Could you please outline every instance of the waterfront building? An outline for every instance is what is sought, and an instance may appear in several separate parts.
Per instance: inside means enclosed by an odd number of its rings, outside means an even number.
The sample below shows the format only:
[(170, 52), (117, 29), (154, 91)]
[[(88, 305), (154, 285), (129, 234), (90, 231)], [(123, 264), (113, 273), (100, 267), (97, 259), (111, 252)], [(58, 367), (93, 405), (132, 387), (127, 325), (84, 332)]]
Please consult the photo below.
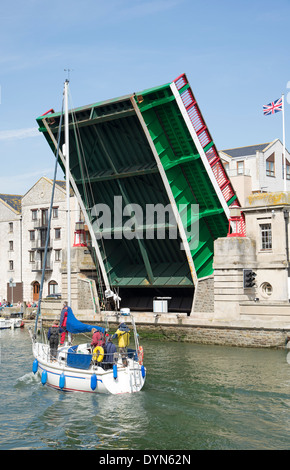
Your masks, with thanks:
[[(279, 138), (271, 142), (223, 150), (219, 152), (221, 159), (242, 206), (245, 205), (247, 197), (252, 193), (281, 191), (284, 187), (284, 180), (283, 146)], [(290, 192), (290, 154), (286, 148), (286, 190)]]
[[(48, 223), (49, 210), (53, 185), (51, 180), (42, 176), (22, 198), (22, 211), (23, 229), (22, 233), (23, 251), (23, 276), (25, 280), (23, 292), (23, 299), (32, 302), (37, 302), (39, 293), (42, 271), (44, 263), (44, 256)], [(67, 238), (66, 233), (66, 193), (64, 181), (57, 181), (55, 187), (54, 199), (53, 203), (50, 234), (48, 245), (48, 250), (45, 268), (45, 280), (44, 284), (43, 297), (55, 294), (60, 294), (62, 282), (61, 277), (61, 265)], [(71, 221), (71, 240), (73, 240), (73, 232), (76, 220), (78, 216), (76, 202), (72, 192), (70, 199)]]
[[(254, 321), (277, 321), (290, 322), (290, 257), (290, 229), (289, 225), (290, 203), (290, 192), (280, 192), (250, 194), (242, 210), (245, 215), (246, 225), (246, 237), (228, 237), (220, 238), (215, 241), (214, 272), (214, 305), (213, 314), (215, 318), (231, 320)], [(247, 273), (253, 276), (253, 282), (247, 285), (246, 279)]]
[[(244, 320), (290, 319), (290, 304), (289, 245), (290, 177), (290, 155), (286, 148), (286, 183), (284, 177), (283, 144), (277, 139), (272, 142), (249, 146), (224, 150), (220, 152), (221, 158), (243, 207), (240, 212), (244, 214), (246, 226), (246, 237), (225, 237), (215, 240), (214, 271), (214, 299), (212, 312), (216, 318), (222, 318)], [(254, 272), (254, 282), (251, 288), (245, 286), (245, 274), (250, 271)]]
[(10, 302), (17, 302), (22, 300), (23, 294), (22, 258), (22, 232), (21, 195), (0, 194), (0, 270), (1, 274), (0, 279), (0, 302), (7, 300)]
[[(24, 301), (32, 303), (38, 300), (45, 249), (49, 210), (53, 183), (49, 178), (41, 177), (24, 196), (0, 195), (0, 232), (1, 236), (0, 251), (0, 268), (1, 272), (0, 283), (0, 300), (5, 299), (14, 303)], [(64, 181), (56, 181), (55, 192), (52, 214), (51, 228), (48, 246), (48, 254), (46, 262), (43, 292), (43, 297), (56, 294), (61, 294), (62, 286), (62, 265), (63, 253), (66, 248), (66, 194)], [(73, 243), (75, 222), (80, 219), (80, 211), (75, 196), (71, 193), (70, 201), (71, 219), (71, 239)]]

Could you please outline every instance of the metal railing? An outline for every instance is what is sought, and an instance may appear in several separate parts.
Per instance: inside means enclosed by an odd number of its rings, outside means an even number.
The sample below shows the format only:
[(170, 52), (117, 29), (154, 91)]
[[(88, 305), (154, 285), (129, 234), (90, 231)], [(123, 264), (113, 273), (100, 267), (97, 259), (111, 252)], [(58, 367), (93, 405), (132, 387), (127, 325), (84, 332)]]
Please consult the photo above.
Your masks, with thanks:
[[(43, 265), (41, 261), (42, 260), (38, 260), (31, 263), (31, 270), (35, 272), (42, 272), (43, 268)], [(53, 266), (52, 262), (47, 262), (45, 267), (45, 271), (51, 271), (53, 270)]]
[[(189, 118), (208, 161), (219, 187), (226, 202), (229, 207), (241, 207), (226, 171), (222, 163), (221, 159), (213, 141), (198, 105), (185, 74), (182, 74), (174, 80), (174, 82), (179, 92), (180, 96)], [(244, 215), (242, 214), (243, 233), (246, 234)]]

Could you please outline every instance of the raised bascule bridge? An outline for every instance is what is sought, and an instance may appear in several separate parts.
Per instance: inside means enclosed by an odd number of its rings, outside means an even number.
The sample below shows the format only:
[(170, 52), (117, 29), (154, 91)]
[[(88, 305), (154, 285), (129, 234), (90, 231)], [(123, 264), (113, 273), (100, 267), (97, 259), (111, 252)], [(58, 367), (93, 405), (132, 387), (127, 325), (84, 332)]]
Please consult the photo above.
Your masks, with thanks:
[[(170, 83), (153, 88), (71, 110), (69, 114), (70, 148), (69, 152), (70, 182), (82, 208), (90, 234), (97, 270), (101, 273), (99, 283), (117, 289), (122, 300), (120, 304), (135, 310), (152, 310), (152, 298), (172, 298), (168, 303), (169, 311), (190, 313), (198, 281), (213, 274), (214, 239), (228, 235), (230, 208), (240, 206), (186, 76), (183, 74)], [(51, 110), (37, 119), (38, 124), (54, 153), (56, 152), (61, 113)], [(65, 157), (60, 150), (58, 158), (60, 166), (65, 169)], [(60, 149), (64, 141), (63, 132), (60, 139)], [(152, 208), (156, 215), (152, 220)], [(108, 213), (112, 217), (108, 224)], [(103, 212), (96, 210), (103, 207)]]

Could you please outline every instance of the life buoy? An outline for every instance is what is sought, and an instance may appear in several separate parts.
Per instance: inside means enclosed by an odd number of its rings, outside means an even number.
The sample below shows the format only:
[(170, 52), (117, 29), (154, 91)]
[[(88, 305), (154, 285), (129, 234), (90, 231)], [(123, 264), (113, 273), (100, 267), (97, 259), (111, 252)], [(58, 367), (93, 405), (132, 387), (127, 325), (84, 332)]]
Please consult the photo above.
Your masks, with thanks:
[(93, 353), (93, 360), (99, 362), (101, 362), (103, 360), (104, 356), (104, 351), (103, 347), (99, 346), (98, 346), (94, 348)]
[(144, 353), (143, 348), (144, 347), (140, 346), (138, 352), (138, 360), (140, 365), (144, 364), (143, 363)]

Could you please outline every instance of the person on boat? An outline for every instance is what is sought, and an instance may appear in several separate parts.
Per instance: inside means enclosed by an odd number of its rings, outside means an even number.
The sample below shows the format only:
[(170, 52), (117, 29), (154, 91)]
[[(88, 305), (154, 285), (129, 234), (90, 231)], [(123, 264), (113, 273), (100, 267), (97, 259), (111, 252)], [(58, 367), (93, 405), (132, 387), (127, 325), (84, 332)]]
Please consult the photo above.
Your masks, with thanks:
[(63, 332), (63, 329), (59, 326), (59, 322), (55, 321), (52, 326), (48, 329), (47, 337), (49, 341), (50, 349), (50, 359), (52, 360), (56, 359), (57, 350), (59, 343), (59, 334)]
[(94, 348), (98, 346), (100, 346), (104, 348), (105, 344), (105, 338), (103, 333), (94, 328), (92, 329), (93, 337), (92, 335), (92, 340), (91, 344), (92, 348)]
[(104, 348), (105, 353), (103, 363), (103, 367), (104, 369), (108, 369), (112, 368), (115, 361), (115, 354), (117, 350), (116, 346), (115, 345), (112, 341), (112, 338), (108, 336), (108, 338)]
[(66, 329), (68, 310), (68, 306), (67, 302), (64, 302), (63, 308), (61, 312), (60, 319), (60, 326), (63, 330), (61, 337), (60, 344), (63, 345), (65, 340), (66, 333)]
[(121, 354), (123, 365), (127, 366), (127, 347), (129, 346), (130, 340), (130, 330), (128, 326), (127, 326), (125, 322), (121, 322), (116, 332), (112, 335), (112, 339), (116, 338), (117, 337), (118, 338), (118, 342), (119, 350)]

